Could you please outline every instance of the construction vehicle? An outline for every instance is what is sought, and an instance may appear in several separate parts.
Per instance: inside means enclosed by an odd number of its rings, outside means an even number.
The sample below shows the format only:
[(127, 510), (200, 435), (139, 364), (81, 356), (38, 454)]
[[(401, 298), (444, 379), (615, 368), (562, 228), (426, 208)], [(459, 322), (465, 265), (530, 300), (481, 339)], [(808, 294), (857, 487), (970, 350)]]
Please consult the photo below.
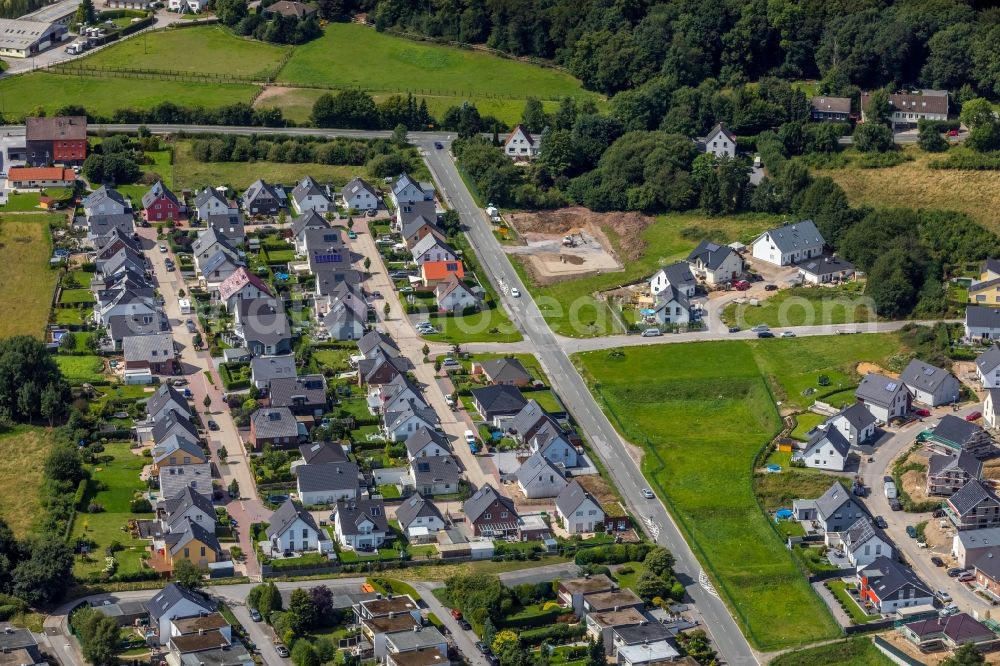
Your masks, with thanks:
[(568, 247), (573, 247), (577, 244), (573, 236), (567, 234), (562, 240), (562, 245)]

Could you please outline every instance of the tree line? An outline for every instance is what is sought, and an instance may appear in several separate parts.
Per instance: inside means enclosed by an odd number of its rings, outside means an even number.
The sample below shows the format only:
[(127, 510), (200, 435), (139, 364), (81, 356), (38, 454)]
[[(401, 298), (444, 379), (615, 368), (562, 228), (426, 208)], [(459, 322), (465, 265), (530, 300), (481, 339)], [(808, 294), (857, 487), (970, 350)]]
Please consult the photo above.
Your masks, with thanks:
[(214, 10), (220, 22), (229, 27), (238, 35), (252, 37), (257, 40), (276, 44), (303, 44), (322, 35), (322, 30), (316, 18), (312, 16), (301, 19), (295, 17), (275, 14), (269, 17), (264, 16), (265, 9), (277, 0), (265, 0), (254, 10), (250, 9), (246, 0), (214, 0)]

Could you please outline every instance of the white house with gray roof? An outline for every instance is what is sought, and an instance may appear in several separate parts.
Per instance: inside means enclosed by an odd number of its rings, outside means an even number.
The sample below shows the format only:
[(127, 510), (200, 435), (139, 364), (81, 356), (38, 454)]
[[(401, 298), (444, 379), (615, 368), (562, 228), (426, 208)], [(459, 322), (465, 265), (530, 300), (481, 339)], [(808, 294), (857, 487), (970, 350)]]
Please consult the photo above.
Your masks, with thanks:
[(296, 487), (299, 499), (305, 505), (309, 506), (333, 504), (338, 501), (356, 499), (359, 495), (360, 482), (358, 465), (350, 462), (335, 462), (335, 463), (307, 464), (294, 465), (292, 472), (296, 477)]
[(271, 553), (318, 551), (323, 541), (327, 541), (324, 537), (311, 514), (289, 499), (273, 512), (268, 522), (266, 533)]
[(726, 245), (721, 245), (705, 239), (688, 255), (686, 261), (695, 277), (712, 286), (736, 280), (743, 273), (744, 265), (742, 257), (732, 248)]
[(959, 531), (953, 538), (951, 553), (957, 560), (957, 566), (966, 567), (982, 552), (993, 550), (1000, 546), (1000, 527), (982, 529)]
[(861, 403), (855, 402), (825, 421), (841, 432), (851, 445), (855, 447), (865, 445), (874, 438), (876, 429), (876, 417)]
[(294, 354), (275, 356), (261, 356), (251, 359), (251, 381), (257, 389), (268, 389), (272, 380), (277, 378), (296, 377), (296, 367)]
[(994, 340), (1000, 338), (1000, 308), (975, 305), (970, 305), (966, 307), (965, 328), (965, 337), (970, 340)]
[(778, 266), (788, 266), (823, 254), (825, 240), (811, 220), (804, 220), (799, 222), (787, 224), (764, 232), (752, 243), (752, 256), (756, 259)]
[(800, 461), (810, 468), (838, 471), (844, 471), (850, 454), (850, 443), (838, 429), (827, 424), (823, 424), (816, 429), (815, 433), (802, 451), (796, 453), (792, 459)]
[(892, 558), (894, 552), (892, 542), (881, 529), (877, 527), (869, 517), (865, 516), (861, 518), (846, 531), (841, 534), (841, 544), (851, 564), (856, 568), (869, 565), (879, 557), (884, 556)]
[(426, 499), (418, 492), (405, 499), (396, 510), (396, 519), (399, 523), (401, 529), (411, 541), (416, 540), (426, 540), (445, 527), (446, 523), (440, 511), (434, 503)]
[(170, 625), (172, 620), (180, 618), (196, 617), (204, 613), (210, 613), (216, 610), (216, 604), (199, 594), (188, 590), (175, 583), (170, 583), (153, 597), (147, 605), (149, 612), (151, 624), (158, 629), (158, 640), (161, 645), (166, 645), (171, 635)]
[(649, 282), (651, 295), (656, 296), (673, 287), (687, 298), (693, 297), (696, 291), (697, 283), (688, 262), (677, 262), (661, 268), (653, 275)]
[(976, 370), (977, 376), (984, 389), (991, 389), (1000, 388), (1000, 345), (995, 344), (976, 359)]
[(1000, 527), (1000, 500), (991, 486), (988, 482), (976, 479), (972, 479), (956, 492), (947, 498), (945, 510), (947, 515), (958, 530), (974, 530)]
[(380, 199), (378, 192), (368, 183), (359, 177), (355, 177), (345, 185), (341, 192), (341, 197), (344, 203), (345, 208), (350, 209), (355, 209), (361, 211), (373, 210), (378, 208)]
[(296, 213), (300, 215), (311, 210), (321, 214), (325, 214), (334, 208), (333, 200), (327, 187), (319, 185), (312, 177), (307, 175), (300, 180), (292, 190), (291, 195), (292, 205)]
[(914, 402), (934, 407), (959, 401), (961, 389), (958, 379), (947, 370), (933, 366), (917, 359), (912, 359), (901, 374), (900, 378), (913, 395)]
[(983, 403), (983, 417), (985, 422), (992, 428), (997, 428), (1000, 423), (1000, 419), (998, 419), (998, 406), (1000, 406), (1000, 388), (991, 388), (986, 390), (986, 396)]
[(561, 470), (539, 453), (535, 453), (522, 463), (516, 474), (517, 485), (526, 498), (531, 499), (554, 497), (558, 496), (568, 484)]
[(793, 501), (793, 512), (795, 519), (801, 522), (808, 522), (815, 521), (823, 533), (842, 532), (846, 530), (861, 518), (868, 516), (867, 512), (852, 494), (838, 481), (834, 481), (828, 490), (821, 497), (814, 499), (798, 499)]
[(878, 373), (869, 373), (861, 381), (856, 391), (856, 396), (880, 423), (889, 423), (891, 419), (902, 417), (910, 410), (912, 396), (908, 388), (900, 379), (895, 379)]
[(334, 512), (334, 527), (337, 540), (342, 546), (358, 550), (369, 550), (383, 546), (389, 531), (383, 500), (360, 499), (337, 502)]
[(565, 530), (571, 534), (591, 533), (604, 531), (605, 521), (605, 513), (599, 502), (574, 479), (560, 492), (555, 501), (556, 515)]
[(459, 489), (460, 469), (454, 457), (449, 454), (444, 455), (421, 457), (412, 460), (410, 464), (408, 481), (410, 486), (423, 495), (430, 496), (456, 493)]

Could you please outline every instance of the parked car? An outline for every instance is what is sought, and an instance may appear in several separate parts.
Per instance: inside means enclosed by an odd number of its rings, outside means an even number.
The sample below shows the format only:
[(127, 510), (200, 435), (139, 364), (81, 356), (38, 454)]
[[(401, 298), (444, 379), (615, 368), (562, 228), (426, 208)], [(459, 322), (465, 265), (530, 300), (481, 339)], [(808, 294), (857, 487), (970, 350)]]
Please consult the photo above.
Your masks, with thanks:
[(289, 650), (284, 645), (280, 643), (275, 643), (275, 649), (276, 653), (281, 657), (286, 658), (290, 656)]
[(957, 577), (964, 573), (964, 569), (960, 567), (951, 567), (946, 572), (949, 577)]
[(959, 130), (955, 129), (952, 129), (947, 132), (947, 136), (953, 138), (955, 138), (959, 136)]
[(448, 367), (452, 367), (460, 365), (460, 363), (452, 357), (447, 357), (442, 361), (442, 365)]
[(462, 619), (462, 615), (461, 611), (457, 608), (453, 608), (452, 610), (451, 608), (451, 614), (455, 620), (460, 620)]
[(727, 329), (729, 333), (736, 333), (740, 331), (741, 330), (739, 326), (731, 326)]
[(982, 413), (978, 410), (972, 412), (965, 417), (965, 420), (970, 422), (978, 420), (982, 417)]
[(924, 418), (931, 416), (931, 414), (929, 410), (920, 408), (922, 409), (916, 409), (914, 413), (918, 416)]
[(778, 288), (778, 286), (774, 284), (768, 284), (764, 286), (765, 291), (776, 291)]
[(952, 603), (943, 607), (938, 613), (940, 617), (947, 617), (958, 613), (959, 611), (958, 607)]
[(935, 593), (935, 597), (945, 604), (949, 604), (952, 600), (950, 594), (942, 590), (937, 590)]
[(467, 631), (472, 629), (471, 624), (467, 621), (463, 619), (459, 623), (462, 629)]
[(435, 141), (434, 144), (434, 148), (439, 150), (444, 148), (443, 143), (439, 141)]
[(769, 331), (769, 326), (765, 324), (759, 324), (750, 328), (751, 332), (758, 333), (762, 331)]
[(781, 337), (784, 338), (791, 338), (796, 336), (796, 335), (793, 331), (787, 330), (783, 332), (782, 331)]
[(906, 526), (906, 531), (907, 535), (911, 538), (917, 538), (917, 533), (916, 528), (912, 525)]
[(188, 331), (188, 332), (193, 333), (197, 332), (197, 329), (194, 323), (191, 319), (187, 319), (185, 322), (186, 327)]
[(894, 482), (894, 478), (893, 477), (889, 475), (885, 475), (883, 478), (883, 482), (885, 483)]
[(641, 337), (654, 337), (662, 335), (662, 332), (657, 328), (648, 328), (642, 331)]
[(159, 250), (162, 254), (167, 252), (167, 247), (165, 244), (161, 243), (160, 245), (159, 243)]
[(654, 493), (648, 488), (642, 488), (641, 490), (641, 494), (642, 494), (644, 498), (650, 499), (654, 499), (655, 497)]
[(930, 559), (932, 563), (933, 564), (938, 567), (943, 567), (945, 564), (943, 560), (943, 559), (938, 556), (932, 556)]
[(212, 420), (208, 420), (207, 423), (208, 429), (211, 431), (217, 431), (220, 429), (219, 426), (216, 421)]
[(766, 331), (761, 331), (757, 333), (757, 337), (760, 338), (773, 338), (775, 337), (773, 333), (769, 331), (765, 330)]
[(751, 288), (750, 283), (744, 280), (738, 280), (732, 284), (734, 290), (741, 291), (745, 291)]
[(171, 380), (171, 384), (176, 387), (184, 386), (184, 385), (188, 384), (188, 380), (182, 377), (180, 378), (176, 378)]
[(968, 582), (973, 581), (977, 578), (974, 573), (969, 571), (964, 571), (956, 578), (960, 582)]
[(349, 230), (347, 234), (348, 238), (354, 240), (352, 239), (357, 239), (358, 236), (356, 232), (352, 230)]
[(250, 616), (252, 621), (257, 622), (262, 622), (262, 616), (256, 608), (250, 608)]
[(177, 269), (176, 268), (173, 264), (166, 264), (164, 269), (168, 272), (173, 272)]
[(939, 508), (933, 511), (932, 516), (934, 518), (941, 518), (945, 516), (945, 514), (944, 510)]
[(477, 641), (475, 644), (476, 648), (484, 655), (489, 651), (489, 649), (485, 642), (481, 641)]
[(875, 521), (876, 526), (882, 529), (887, 529), (887, 521), (881, 516), (876, 516)]
[(902, 509), (901, 505), (898, 499), (892, 497), (889, 501), (890, 508), (894, 511), (901, 511)]

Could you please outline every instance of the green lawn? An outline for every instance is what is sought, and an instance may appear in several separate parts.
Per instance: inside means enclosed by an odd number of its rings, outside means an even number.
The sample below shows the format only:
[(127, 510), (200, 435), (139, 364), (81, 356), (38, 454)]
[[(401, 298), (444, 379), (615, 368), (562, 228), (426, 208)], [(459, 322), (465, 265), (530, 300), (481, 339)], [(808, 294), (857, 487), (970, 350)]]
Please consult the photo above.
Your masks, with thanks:
[(12, 192), (8, 194), (8, 202), (0, 208), (4, 212), (25, 212), (39, 210), (40, 192)]
[[(74, 570), (77, 575), (86, 575), (100, 572), (104, 567), (104, 548), (116, 540), (125, 548), (114, 555), (119, 562), (118, 572), (136, 571), (140, 568), (141, 556), (149, 542), (131, 538), (125, 528), (130, 518), (150, 518), (153, 514), (135, 514), (130, 511), (130, 503), (136, 492), (145, 489), (139, 478), (143, 465), (148, 459), (131, 453), (128, 442), (114, 442), (106, 445), (102, 455), (112, 457), (110, 461), (91, 466), (91, 490), (84, 503), (96, 502), (104, 508), (101, 513), (87, 513), (85, 509), (77, 516), (72, 534), (74, 538), (86, 537), (96, 542), (98, 547), (87, 560), (78, 557)], [(100, 482), (107, 486), (105, 490), (93, 492), (95, 482)]]
[(0, 515), (19, 539), (25, 537), (35, 520), (42, 515), (40, 495), (43, 478), (43, 462), (56, 442), (49, 429), (20, 426), (0, 436), (0, 450), (5, 452), (0, 458)]
[(723, 320), (728, 326), (736, 325), (747, 328), (760, 324), (776, 327), (818, 325), (834, 325), (877, 321), (874, 305), (863, 295), (864, 283), (855, 282), (839, 287), (801, 287), (782, 290), (756, 305), (731, 303), (723, 311)]
[(0, 212), (0, 264), (17, 268), (7, 273), (0, 291), (0, 311), (17, 315), (4, 317), (0, 325), (0, 337), (25, 334), (41, 337), (48, 318), (51, 300), (59, 273), (48, 266), (52, 247), (48, 226), (50, 222), (63, 219), (59, 216), (43, 215), (4, 215)]
[(377, 32), (361, 25), (335, 23), (327, 26), (323, 37), (296, 48), (293, 56), (279, 74), (278, 81), (293, 84), (338, 87), (357, 87), (379, 93), (408, 92), (472, 98), (485, 97), (510, 97), (523, 99), (529, 95), (553, 100), (565, 95), (597, 97), (584, 91), (579, 81), (559, 71), (501, 58), (480, 52), (417, 42)]
[(796, 420), (796, 427), (792, 430), (790, 434), (792, 438), (802, 441), (807, 441), (808, 437), (807, 433), (813, 428), (821, 423), (825, 420), (825, 416), (811, 412), (805, 412), (795, 416)]
[(894, 662), (890, 660), (874, 647), (870, 637), (860, 636), (848, 640), (828, 644), (817, 647), (786, 653), (777, 657), (770, 662), (771, 666), (892, 666)]
[(263, 79), (276, 73), (283, 56), (292, 47), (283, 47), (236, 36), (229, 30), (217, 24), (151, 32), (147, 35), (124, 40), (83, 59), (75, 61), (71, 65), (80, 67), (185, 72), (204, 75), (212, 74)]
[(75, 384), (98, 381), (104, 378), (102, 374), (103, 366), (103, 361), (100, 357), (92, 355), (84, 356), (57, 356), (55, 360), (63, 374), (70, 383)]
[[(640, 257), (624, 261), (625, 267), (623, 271), (567, 280), (544, 286), (535, 285), (528, 275), (522, 258), (516, 255), (510, 258), (523, 281), (532, 292), (545, 319), (556, 333), (573, 337), (590, 337), (623, 332), (620, 325), (605, 303), (594, 298), (594, 294), (651, 277), (659, 266), (682, 259), (704, 238), (727, 242), (737, 241), (748, 242), (777, 220), (775, 216), (752, 214), (712, 218), (695, 212), (660, 216), (640, 233), (645, 247)], [(617, 236), (611, 226), (604, 226), (609, 239), (616, 247), (620, 247)]]
[(239, 162), (201, 162), (194, 159), (191, 153), (191, 144), (187, 141), (180, 141), (175, 146), (173, 170), (174, 189), (194, 188), (204, 186), (226, 184), (241, 191), (260, 178), (272, 183), (293, 184), (306, 175), (311, 175), (320, 183), (331, 182), (338, 189), (354, 177), (366, 175), (364, 167), (317, 164), (313, 163), (282, 163), (263, 161), (255, 162), (251, 165)]
[(88, 288), (77, 288), (73, 289), (64, 289), (60, 294), (59, 302), (69, 304), (94, 303), (93, 293)]
[(501, 308), (497, 307), (470, 315), (448, 316), (438, 316), (436, 312), (429, 314), (427, 318), (441, 332), (422, 336), (430, 341), (441, 342), (452, 344), (463, 344), (473, 342), (516, 342), (522, 340), (522, 336)]
[[(771, 389), (778, 395), (797, 395), (817, 372), (846, 378), (846, 370), (859, 360), (878, 361), (900, 346), (894, 335), (861, 335), (840, 338), (804, 338), (782, 341), (733, 341), (666, 345), (584, 353), (574, 357), (592, 386), (601, 385), (596, 395), (615, 424), (633, 442), (647, 449), (642, 468), (664, 499), (753, 644), (764, 651), (829, 638), (837, 634), (833, 618), (808, 584), (756, 502), (752, 464), (757, 453), (781, 428)], [(797, 477), (781, 473), (781, 483), (800, 483)], [(829, 478), (817, 479), (828, 487)]]
[(257, 87), (250, 85), (197, 83), (159, 80), (107, 78), (65, 75), (42, 72), (34, 72), (0, 79), (0, 112), (8, 122), (19, 122), (27, 115), (33, 115), (36, 109), (41, 108), (50, 113), (66, 105), (84, 103), (89, 113), (109, 116), (116, 110), (124, 108), (150, 108), (165, 101), (173, 102), (179, 106), (212, 108), (239, 102), (249, 103)]
[[(146, 156), (153, 160), (152, 163), (140, 165), (143, 172), (158, 174), (168, 188), (174, 189), (173, 174), (173, 167), (169, 150), (146, 152)], [(150, 185), (137, 184), (121, 185), (115, 189), (132, 200), (133, 207), (137, 209), (141, 207), (141, 199), (149, 189)]]

